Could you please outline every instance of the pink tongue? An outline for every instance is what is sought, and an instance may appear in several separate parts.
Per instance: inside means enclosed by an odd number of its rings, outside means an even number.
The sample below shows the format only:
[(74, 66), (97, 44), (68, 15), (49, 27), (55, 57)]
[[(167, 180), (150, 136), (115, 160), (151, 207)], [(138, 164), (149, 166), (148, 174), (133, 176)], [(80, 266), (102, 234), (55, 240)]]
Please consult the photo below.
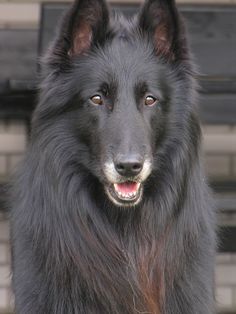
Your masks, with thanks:
[(118, 192), (120, 192), (124, 194), (131, 193), (133, 193), (137, 191), (138, 189), (138, 183), (134, 182), (123, 182), (125, 183), (121, 183), (116, 185), (117, 187)]

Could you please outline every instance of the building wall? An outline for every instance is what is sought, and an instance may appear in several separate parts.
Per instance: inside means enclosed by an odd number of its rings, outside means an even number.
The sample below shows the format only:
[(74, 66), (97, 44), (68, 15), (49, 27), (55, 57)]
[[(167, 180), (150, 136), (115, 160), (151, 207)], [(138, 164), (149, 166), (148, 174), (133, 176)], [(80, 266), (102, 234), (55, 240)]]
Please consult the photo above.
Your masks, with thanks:
[(0, 313), (6, 313), (10, 310), (11, 306), (12, 298), (11, 300), (10, 278), (10, 266), (9, 233), (9, 225), (8, 221), (3, 213), (0, 212)]

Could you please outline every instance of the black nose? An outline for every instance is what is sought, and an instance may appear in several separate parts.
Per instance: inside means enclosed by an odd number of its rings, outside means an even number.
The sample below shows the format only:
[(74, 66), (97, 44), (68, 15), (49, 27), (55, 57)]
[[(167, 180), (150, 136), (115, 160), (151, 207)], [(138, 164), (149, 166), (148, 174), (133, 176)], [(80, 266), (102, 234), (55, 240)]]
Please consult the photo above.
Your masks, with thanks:
[(138, 175), (141, 171), (143, 167), (143, 163), (141, 162), (141, 158), (140, 158), (137, 156), (121, 156), (123, 157), (118, 157), (115, 162), (115, 168), (118, 173), (123, 176), (128, 176), (126, 177), (134, 176)]

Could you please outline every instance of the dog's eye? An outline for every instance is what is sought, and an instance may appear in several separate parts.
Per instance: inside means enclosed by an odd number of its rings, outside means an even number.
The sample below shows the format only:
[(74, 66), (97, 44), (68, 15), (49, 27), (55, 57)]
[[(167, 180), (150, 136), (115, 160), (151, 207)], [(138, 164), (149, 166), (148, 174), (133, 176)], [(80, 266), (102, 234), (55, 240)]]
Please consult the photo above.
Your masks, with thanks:
[(91, 100), (93, 104), (98, 105), (102, 105), (103, 103), (102, 97), (99, 95), (95, 95), (91, 97), (90, 100)]
[(158, 100), (154, 97), (149, 95), (147, 97), (146, 95), (145, 101), (145, 105), (148, 106), (152, 106), (156, 104)]

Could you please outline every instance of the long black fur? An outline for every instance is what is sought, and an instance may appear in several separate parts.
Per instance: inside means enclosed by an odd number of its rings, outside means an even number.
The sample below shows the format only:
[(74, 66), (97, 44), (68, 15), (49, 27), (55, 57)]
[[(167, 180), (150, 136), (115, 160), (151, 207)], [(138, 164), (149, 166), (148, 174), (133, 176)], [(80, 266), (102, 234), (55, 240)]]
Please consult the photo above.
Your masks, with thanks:
[[(59, 32), (44, 61), (39, 101), (33, 116), (31, 138), (25, 159), (17, 174), (12, 193), (11, 231), (13, 259), (13, 285), (17, 314), (133, 314), (137, 313), (168, 314), (207, 314), (214, 313), (213, 287), (214, 283), (215, 217), (201, 164), (200, 142), (201, 135), (197, 111), (194, 72), (189, 54), (183, 22), (172, 0), (150, 0), (145, 3), (138, 16), (129, 21), (117, 16), (112, 19), (105, 2), (97, 0), (77, 0), (64, 18)], [(141, 202), (136, 205), (124, 208), (113, 203), (104, 190), (107, 180), (103, 170), (104, 163), (108, 155), (115, 158), (127, 145), (141, 154), (143, 149), (152, 162), (152, 172), (143, 184), (143, 196)], [(155, 107), (142, 107), (143, 88), (157, 94), (159, 102)], [(94, 106), (89, 99), (100, 89), (106, 102), (103, 106)]]

